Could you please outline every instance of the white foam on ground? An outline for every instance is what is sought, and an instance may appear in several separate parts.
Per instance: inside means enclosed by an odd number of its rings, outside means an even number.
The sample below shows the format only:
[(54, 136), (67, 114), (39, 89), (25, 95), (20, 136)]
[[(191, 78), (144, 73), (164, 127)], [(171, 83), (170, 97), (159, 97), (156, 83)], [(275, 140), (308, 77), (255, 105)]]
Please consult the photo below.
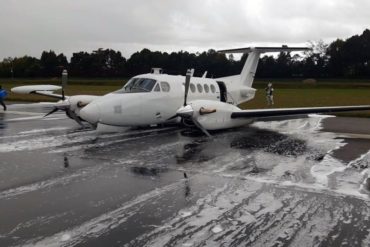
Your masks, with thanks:
[(85, 239), (92, 237), (96, 238), (101, 235), (116, 228), (132, 216), (136, 214), (140, 209), (139, 205), (146, 202), (170, 192), (183, 186), (183, 182), (181, 181), (165, 186), (160, 189), (156, 189), (141, 195), (130, 201), (125, 203), (118, 208), (86, 222), (78, 226), (45, 238), (40, 240), (30, 241), (22, 246), (46, 246), (50, 247), (55, 246), (71, 246), (83, 243)]
[(81, 170), (80, 170), (72, 174), (69, 174), (64, 176), (53, 178), (30, 184), (10, 189), (0, 192), (0, 199), (8, 199), (16, 196), (51, 187), (60, 185), (69, 184), (72, 180), (83, 177), (90, 177), (99, 172), (102, 168), (103, 167), (90, 167), (92, 168), (88, 168)]
[[(334, 190), (339, 193), (361, 197), (365, 196), (359, 192), (360, 181), (355, 174), (348, 172), (346, 164), (335, 158), (330, 154), (335, 150), (340, 148), (346, 144), (343, 139), (337, 138), (335, 133), (320, 132), (322, 120), (331, 116), (311, 115), (311, 117), (304, 119), (289, 120), (274, 122), (266, 122), (256, 123), (257, 127), (275, 130), (282, 133), (288, 134), (306, 141), (308, 146), (326, 153), (321, 161), (307, 161), (305, 156), (299, 156), (296, 161), (292, 158), (276, 157), (275, 162), (273, 158), (268, 158), (269, 155), (256, 155), (260, 160), (257, 164), (271, 163), (275, 163), (274, 171), (269, 177), (277, 179), (283, 172), (287, 171), (291, 174), (301, 174), (304, 176), (310, 175), (316, 180), (312, 183), (308, 182), (307, 187), (316, 188), (319, 190), (325, 189)], [(351, 167), (360, 162), (365, 162), (367, 156), (365, 155), (350, 163)], [(299, 180), (297, 181), (286, 181), (291, 185), (299, 183), (299, 186), (305, 186), (305, 181)], [(302, 168), (302, 172), (298, 171)], [(308, 168), (308, 170), (303, 169)]]
[(128, 127), (110, 126), (108, 125), (100, 124), (98, 124), (97, 127), (96, 131), (102, 133), (119, 132), (129, 131), (131, 129)]
[[(231, 245), (237, 239), (243, 239), (242, 245), (253, 245), (257, 246), (272, 245), (283, 245), (283, 240), (292, 241), (293, 246), (312, 244), (313, 239), (319, 241), (332, 232), (335, 226), (344, 222), (351, 223), (353, 218), (343, 219), (343, 213), (351, 210), (348, 204), (335, 205), (345, 196), (356, 197), (369, 201), (369, 196), (358, 192), (358, 187), (349, 185), (360, 182), (355, 173), (348, 173), (345, 165), (331, 156), (331, 151), (343, 145), (342, 139), (334, 139), (335, 134), (318, 132), (321, 127), (321, 119), (312, 118), (302, 120), (290, 120), (271, 123), (256, 123), (255, 126), (270, 129), (305, 140), (309, 148), (318, 148), (324, 152), (325, 156), (321, 161), (309, 159), (306, 154), (295, 156), (283, 156), (258, 150), (247, 154), (242, 150), (227, 148), (224, 154), (219, 154), (214, 158), (194, 164), (186, 164), (192, 171), (206, 174), (210, 176), (228, 178), (224, 187), (215, 190), (197, 201), (195, 205), (183, 209), (163, 223), (167, 227), (158, 227), (154, 230), (139, 237), (138, 240), (148, 241), (146, 246), (162, 246), (166, 245), (187, 246), (200, 246)], [(49, 237), (28, 242), (28, 245), (45, 246), (70, 246), (79, 244), (90, 238), (97, 238), (121, 225), (138, 212), (140, 203), (147, 203), (157, 196), (160, 196), (182, 187), (182, 181), (169, 186), (146, 193), (122, 205), (117, 209), (90, 220), (80, 225)], [(244, 173), (250, 168), (245, 166), (252, 161), (258, 167), (268, 170), (264, 173), (256, 174)], [(175, 144), (171, 143), (157, 148), (167, 150)], [(153, 155), (154, 149), (144, 151), (143, 155)], [(363, 155), (356, 163), (366, 162), (367, 156)], [(337, 184), (331, 185), (330, 180), (337, 177)], [(288, 176), (292, 180), (287, 180), (285, 172), (289, 172)], [(316, 194), (307, 196), (307, 192), (313, 192)], [(109, 140), (103, 144), (116, 142)], [(360, 176), (366, 176), (360, 172), (356, 171)], [(223, 235), (222, 242), (217, 238)], [(364, 214), (369, 213), (365, 207)], [(334, 199), (326, 200), (329, 196)], [(211, 143), (208, 149), (213, 148)]]
[(212, 232), (216, 234), (222, 232), (224, 230), (221, 225), (217, 225), (212, 228)]
[(25, 117), (21, 117), (17, 118), (7, 119), (6, 122), (11, 122), (22, 121), (29, 120), (42, 119), (43, 117), (44, 116), (39, 114), (35, 116)]
[(160, 134), (167, 134), (170, 132), (154, 133), (158, 131), (159, 130), (143, 130), (139, 132), (141, 133), (139, 134), (148, 134), (146, 135), (142, 135), (125, 138), (109, 141), (102, 141), (103, 139), (107, 139), (113, 137), (121, 137), (130, 136), (134, 134), (134, 132), (123, 132), (121, 135), (119, 132), (115, 132), (114, 134), (102, 136), (99, 136), (99, 142), (91, 144), (81, 144), (70, 147), (63, 148), (59, 148), (48, 152), (51, 153), (62, 153), (74, 151), (96, 147), (101, 147), (119, 143), (127, 142), (140, 139), (146, 138), (149, 136), (153, 135), (160, 136)]
[(320, 185), (327, 187), (328, 185), (328, 177), (332, 174), (336, 172), (343, 172), (346, 168), (346, 167), (343, 163), (329, 155), (326, 155), (323, 160), (319, 163), (311, 167), (311, 172), (312, 176), (316, 178), (316, 182)]
[(28, 151), (55, 147), (67, 144), (71, 144), (75, 143), (92, 141), (96, 138), (94, 135), (86, 136), (82, 136), (71, 140), (67, 134), (61, 134), (63, 135), (50, 136), (46, 136), (38, 137), (30, 139), (20, 140), (4, 143), (0, 143), (0, 153), (9, 152), (19, 151), (23, 151), (27, 150)]
[(193, 212), (189, 211), (182, 211), (182, 209), (179, 213), (180, 216), (183, 217), (187, 217), (191, 215), (192, 215)]
[[(195, 205), (189, 208), (191, 212), (195, 212), (190, 216), (185, 218), (180, 215), (165, 222), (166, 225), (171, 225), (171, 228), (163, 229), (158, 228), (149, 233), (143, 235), (138, 239), (144, 241), (146, 246), (165, 246), (169, 244), (176, 246), (187, 245), (190, 241), (195, 246), (217, 246), (230, 243), (233, 238), (241, 234), (240, 230), (263, 222), (263, 215), (271, 214), (272, 215), (282, 207), (282, 203), (269, 192), (266, 192), (258, 193), (263, 185), (256, 183), (244, 181), (235, 184), (236, 180), (230, 180), (228, 184), (219, 189), (215, 189), (212, 193), (208, 194), (203, 198), (199, 199)], [(223, 238), (222, 242), (218, 242), (217, 237), (225, 232), (232, 236), (228, 237), (229, 242)], [(249, 203), (243, 203), (247, 198), (251, 198)], [(254, 198), (256, 191), (258, 194)]]
[(19, 135), (23, 135), (21, 136), (27, 135), (40, 134), (44, 134), (49, 132), (58, 131), (63, 131), (71, 128), (65, 127), (54, 127), (52, 128), (35, 129), (34, 129), (26, 131), (23, 131), (19, 132)]
[(312, 115), (311, 117), (305, 118), (293, 119), (278, 121), (266, 121), (256, 122), (251, 125), (253, 126), (271, 130), (275, 130), (282, 133), (289, 132), (289, 133), (293, 133), (301, 131), (303, 129), (306, 131), (316, 131), (322, 128), (321, 124), (322, 120), (326, 118), (326, 116), (320, 116)]
[[(7, 141), (6, 143), (0, 143), (0, 153), (20, 151), (26, 151), (44, 149), (49, 148), (53, 148), (66, 145), (72, 145), (66, 148), (54, 149), (49, 152), (56, 153), (73, 151), (96, 146), (98, 147), (112, 144), (146, 137), (145, 135), (123, 139), (120, 139), (112, 141), (108, 141), (104, 142), (103, 140), (108, 139), (114, 137), (121, 137), (133, 135), (137, 134), (154, 133), (159, 130), (147, 129), (149, 130), (143, 130), (128, 132), (110, 134), (106, 134), (100, 135), (94, 131), (87, 130), (87, 131), (71, 133), (49, 136), (45, 136), (30, 138), (26, 138), (22, 140)], [(92, 144), (88, 143), (97, 139), (99, 137), (99, 142)], [(166, 128), (160, 131), (174, 130), (174, 128)], [(85, 142), (89, 144), (80, 144)]]
[[(293, 242), (292, 246), (306, 246), (315, 241), (319, 243), (340, 224), (352, 224), (353, 220), (358, 220), (362, 224), (366, 223), (365, 219), (354, 219), (350, 214), (352, 205), (345, 202), (341, 203), (344, 196), (339, 194), (337, 198), (327, 200), (328, 196), (333, 196), (328, 190), (328, 195), (304, 193), (306, 191), (288, 190), (280, 190), (275, 186), (267, 187), (262, 183), (255, 183), (252, 179), (243, 181), (231, 179), (224, 187), (213, 191), (197, 201), (195, 205), (185, 209), (193, 213), (185, 218), (180, 214), (164, 222), (169, 228), (158, 228), (139, 237), (135, 243), (144, 246), (182, 246), (190, 244), (198, 246), (278, 246)], [(369, 213), (368, 207), (365, 203), (358, 206), (358, 210), (364, 215)]]
[(362, 155), (358, 158), (352, 161), (348, 164), (349, 167), (360, 168), (370, 168), (370, 151)]
[[(317, 150), (323, 155), (323, 159), (317, 160), (307, 154), (306, 150), (304, 154), (295, 156), (288, 156), (265, 152), (262, 150), (250, 151), (247, 156), (242, 149), (228, 149), (224, 155), (220, 154), (214, 159), (204, 162), (204, 166), (206, 170), (202, 171), (206, 174), (210, 172), (231, 178), (235, 177), (244, 178), (258, 182), (302, 188), (311, 191), (315, 191), (322, 192), (331, 191), (340, 195), (354, 196), (363, 199), (369, 199), (367, 193), (360, 193), (360, 188), (364, 178), (358, 171), (350, 172), (347, 168), (346, 164), (332, 156), (333, 151), (340, 148), (346, 144), (342, 139), (338, 138), (334, 133), (330, 133), (318, 131), (322, 128), (321, 123), (328, 116), (318, 116), (320, 117), (313, 116), (309, 118), (269, 122), (256, 122), (253, 126), (283, 133), (294, 138), (300, 139), (305, 141), (308, 149)], [(370, 151), (368, 155), (364, 155), (350, 164), (356, 163), (358, 167), (361, 162), (363, 166), (370, 162)], [(254, 165), (257, 170), (256, 174), (251, 173)]]
[(27, 117), (23, 117), (8, 119), (5, 120), (5, 122), (17, 122), (31, 120), (37, 120), (42, 119), (43, 121), (58, 120), (62, 120), (67, 118), (66, 116), (60, 117), (54, 117), (44, 118), (44, 115), (37, 115), (35, 116)]
[(24, 115), (35, 116), (42, 116), (42, 113), (35, 112), (31, 112), (17, 111), (9, 110), (3, 113), (10, 114)]

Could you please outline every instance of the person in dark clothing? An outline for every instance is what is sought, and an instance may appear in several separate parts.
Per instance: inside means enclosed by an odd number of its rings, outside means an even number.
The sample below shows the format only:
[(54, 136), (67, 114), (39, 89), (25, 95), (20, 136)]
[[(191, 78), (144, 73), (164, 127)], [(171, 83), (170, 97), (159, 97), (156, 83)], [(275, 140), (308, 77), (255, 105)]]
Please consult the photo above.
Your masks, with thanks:
[(3, 107), (4, 111), (8, 110), (7, 109), (6, 104), (5, 106), (4, 100), (7, 95), (7, 93), (5, 89), (2, 89), (2, 87), (0, 84), (0, 103)]

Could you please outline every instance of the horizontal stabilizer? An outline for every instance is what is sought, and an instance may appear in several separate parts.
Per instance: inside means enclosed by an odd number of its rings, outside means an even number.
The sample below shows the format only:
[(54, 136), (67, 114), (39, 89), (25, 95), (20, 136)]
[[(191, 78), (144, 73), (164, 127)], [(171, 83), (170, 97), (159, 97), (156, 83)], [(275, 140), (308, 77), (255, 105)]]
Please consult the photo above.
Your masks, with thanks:
[(259, 53), (276, 52), (285, 52), (302, 51), (306, 51), (311, 50), (311, 48), (305, 47), (293, 47), (283, 46), (281, 47), (252, 47), (240, 48), (232, 49), (220, 50), (217, 52), (224, 53), (249, 53), (253, 51), (258, 51)]
[(315, 107), (293, 108), (283, 108), (267, 109), (249, 110), (245, 110), (232, 113), (231, 118), (255, 118), (276, 117), (285, 116), (300, 115), (304, 115), (316, 113), (331, 113), (338, 112), (359, 111), (370, 110), (370, 105), (362, 105), (358, 106), (345, 106), (323, 107)]

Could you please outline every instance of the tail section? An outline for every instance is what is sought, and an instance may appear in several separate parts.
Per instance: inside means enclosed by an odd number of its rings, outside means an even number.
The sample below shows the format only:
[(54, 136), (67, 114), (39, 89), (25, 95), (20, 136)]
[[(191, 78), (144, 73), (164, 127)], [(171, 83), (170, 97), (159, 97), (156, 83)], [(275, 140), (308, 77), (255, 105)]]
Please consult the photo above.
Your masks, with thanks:
[(240, 75), (240, 80), (241, 86), (244, 86), (251, 87), (253, 83), (258, 64), (260, 56), (260, 54), (268, 52), (280, 52), (287, 51), (285, 52), (296, 51), (305, 51), (310, 50), (310, 48), (302, 47), (291, 47), (283, 46), (281, 47), (260, 47), (242, 48), (223, 50), (218, 51), (218, 52), (225, 53), (249, 53)]
[(258, 64), (260, 56), (261, 53), (257, 50), (253, 50), (255, 51), (250, 52), (241, 72), (240, 79), (241, 84), (244, 86), (246, 86), (251, 87), (253, 83)]

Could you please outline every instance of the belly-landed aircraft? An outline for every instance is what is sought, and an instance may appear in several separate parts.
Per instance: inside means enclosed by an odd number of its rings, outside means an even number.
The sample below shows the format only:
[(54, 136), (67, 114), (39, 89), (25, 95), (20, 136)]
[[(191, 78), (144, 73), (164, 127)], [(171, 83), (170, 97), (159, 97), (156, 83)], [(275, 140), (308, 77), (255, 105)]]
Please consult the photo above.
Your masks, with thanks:
[(287, 108), (277, 108), (246, 110), (239, 109), (238, 105), (253, 99), (256, 91), (252, 86), (261, 53), (304, 51), (309, 48), (281, 46), (283, 47), (258, 47), (223, 50), (218, 51), (224, 53), (248, 53), (247, 59), (240, 74), (221, 78), (193, 77), (193, 70), (188, 70), (185, 76), (164, 74), (158, 69), (154, 69), (151, 73), (138, 75), (130, 79), (120, 90), (101, 96), (78, 95), (70, 97), (54, 94), (53, 91), (61, 88), (53, 85), (25, 86), (17, 87), (11, 90), (16, 93), (28, 93), (41, 94), (62, 99), (48, 115), (58, 110), (65, 110), (68, 116), (79, 123), (83, 120), (88, 122), (94, 126), (101, 124), (113, 126), (141, 126), (163, 124), (177, 121), (189, 126), (195, 126), (209, 136), (208, 130), (216, 130), (237, 127), (250, 123), (259, 118), (276, 117), (317, 113), (325, 113), (366, 110), (370, 110), (370, 105), (321, 107)]

